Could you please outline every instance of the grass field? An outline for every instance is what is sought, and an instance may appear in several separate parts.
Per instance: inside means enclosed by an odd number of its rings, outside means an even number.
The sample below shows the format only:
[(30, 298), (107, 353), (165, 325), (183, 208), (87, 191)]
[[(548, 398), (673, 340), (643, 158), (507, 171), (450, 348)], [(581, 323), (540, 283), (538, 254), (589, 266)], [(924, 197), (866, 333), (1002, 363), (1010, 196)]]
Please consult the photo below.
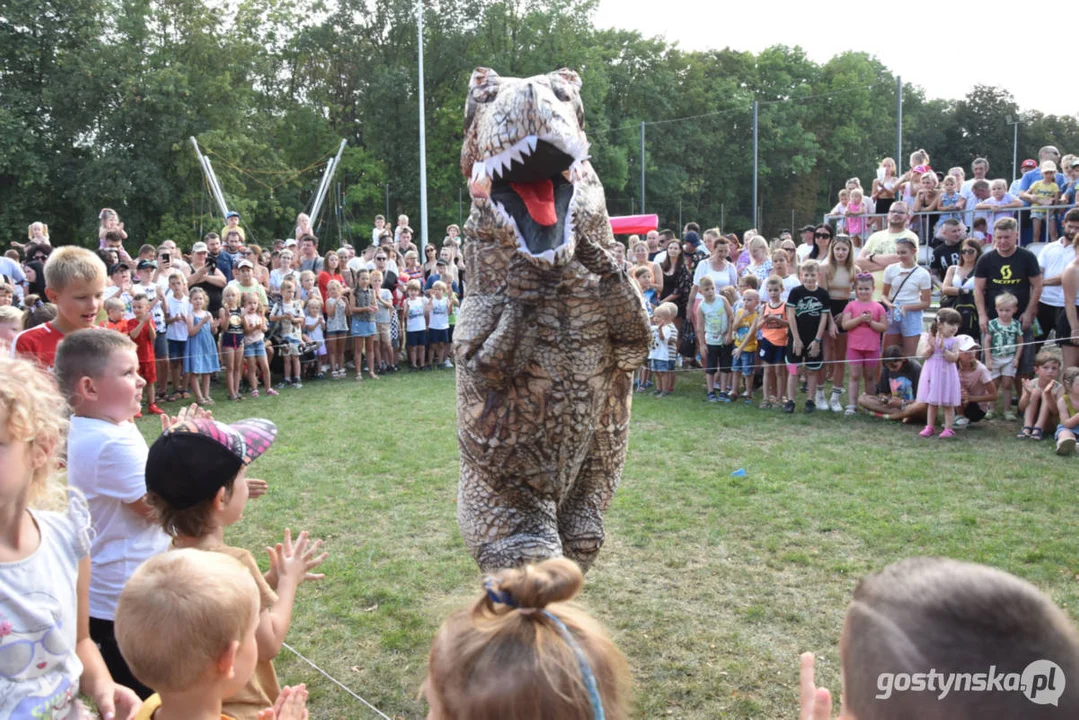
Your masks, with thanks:
[[(954, 442), (920, 439), (916, 429), (862, 417), (851, 420), (825, 413), (789, 416), (742, 406), (705, 404), (700, 373), (688, 373), (670, 398), (636, 397), (626, 471), (607, 517), (608, 539), (588, 578), (580, 601), (605, 623), (633, 666), (636, 718), (785, 718), (796, 717), (798, 653), (809, 649), (818, 654), (818, 680), (838, 692), (838, 642), (844, 608), (859, 577), (905, 555), (934, 554), (992, 564), (1032, 581), (1079, 620), (1076, 493), (1079, 462), (1054, 456), (1049, 443), (1015, 441), (1013, 427), (996, 422), (962, 431)], [(256, 462), (250, 475), (269, 480), (270, 494), (249, 504), (243, 520), (226, 533), (230, 543), (253, 550), (265, 568), (265, 548), (287, 527), (313, 530), (330, 548), (324, 582), (302, 586), (287, 642), (393, 718), (424, 718), (428, 709), (418, 694), (432, 637), (446, 613), (477, 598), (482, 578), (459, 537), (454, 510), (458, 472), (453, 371), (383, 377), (380, 381), (312, 383), (277, 397), (217, 404), (214, 415), (225, 421), (260, 415), (279, 423), (280, 437), (272, 450)], [(276, 663), (282, 684), (308, 683), (313, 718), (375, 719), (376, 715), (283, 650)], [(158, 434), (156, 418), (139, 421), (149, 441)]]

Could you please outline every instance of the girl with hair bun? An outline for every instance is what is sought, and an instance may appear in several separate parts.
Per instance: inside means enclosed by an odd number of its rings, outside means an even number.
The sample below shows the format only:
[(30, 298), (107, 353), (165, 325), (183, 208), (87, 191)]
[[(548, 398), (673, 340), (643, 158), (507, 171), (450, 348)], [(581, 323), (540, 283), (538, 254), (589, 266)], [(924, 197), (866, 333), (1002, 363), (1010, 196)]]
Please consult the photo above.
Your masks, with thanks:
[(424, 689), (430, 708), (429, 720), (492, 720), (510, 718), (517, 720), (623, 720), (628, 717), (630, 682), (628, 663), (598, 622), (569, 602), (583, 586), (583, 575), (576, 563), (560, 557), (512, 570), (505, 570), (485, 581), (485, 592), (470, 609), (458, 610), (444, 622), (433, 642)]

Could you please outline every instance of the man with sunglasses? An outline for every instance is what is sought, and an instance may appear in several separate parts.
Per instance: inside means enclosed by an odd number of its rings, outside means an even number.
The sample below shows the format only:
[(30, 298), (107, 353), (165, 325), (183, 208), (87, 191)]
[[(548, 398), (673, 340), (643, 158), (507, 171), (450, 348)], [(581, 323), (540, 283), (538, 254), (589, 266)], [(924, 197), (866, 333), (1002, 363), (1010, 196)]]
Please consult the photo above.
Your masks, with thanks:
[(909, 217), (909, 209), (904, 201), (896, 201), (891, 207), (887, 216), (888, 227), (869, 236), (862, 248), (856, 261), (860, 271), (873, 273), (875, 279), (873, 300), (881, 300), (884, 270), (890, 265), (900, 261), (896, 251), (896, 243), (901, 238), (909, 238), (917, 248), (919, 243), (918, 236), (907, 228)]

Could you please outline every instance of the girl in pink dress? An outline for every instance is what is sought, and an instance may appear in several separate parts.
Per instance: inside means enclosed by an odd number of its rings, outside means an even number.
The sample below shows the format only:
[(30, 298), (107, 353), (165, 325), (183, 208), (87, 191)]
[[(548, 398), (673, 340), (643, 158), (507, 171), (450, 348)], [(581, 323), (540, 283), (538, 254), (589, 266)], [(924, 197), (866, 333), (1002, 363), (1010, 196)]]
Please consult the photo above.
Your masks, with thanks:
[(935, 425), (937, 406), (943, 407), (944, 423), (939, 438), (949, 438), (955, 435), (952, 428), (956, 407), (961, 405), (961, 387), (957, 364), (959, 356), (957, 333), (962, 322), (962, 316), (954, 309), (944, 308), (937, 313), (936, 319), (930, 330), (927, 347), (921, 354), (923, 366), (919, 380), (917, 401), (927, 403), (927, 425), (919, 435), (928, 438), (935, 434)]
[(869, 207), (860, 188), (853, 188), (850, 193), (850, 199), (846, 209), (846, 219), (845, 219), (847, 234), (851, 236), (852, 245), (857, 249), (861, 247), (862, 241), (866, 235), (866, 217)]

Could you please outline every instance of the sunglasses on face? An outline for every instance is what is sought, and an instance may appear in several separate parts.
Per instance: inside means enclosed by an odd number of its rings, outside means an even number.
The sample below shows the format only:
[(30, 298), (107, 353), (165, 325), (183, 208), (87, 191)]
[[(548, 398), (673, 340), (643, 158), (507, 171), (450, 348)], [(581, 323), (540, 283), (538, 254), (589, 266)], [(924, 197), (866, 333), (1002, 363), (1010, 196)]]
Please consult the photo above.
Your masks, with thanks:
[(974, 254), (977, 252), (973, 249), (971, 248), (967, 248), (962, 250), (961, 249), (961, 254)]
[(819, 233), (814, 233), (814, 237), (815, 239), (826, 238), (830, 238), (833, 236), (829, 233), (817, 232)]
[(386, 261), (387, 258), (383, 256), (378, 256), (380, 257), (376, 257), (375, 260), (381, 262)]

